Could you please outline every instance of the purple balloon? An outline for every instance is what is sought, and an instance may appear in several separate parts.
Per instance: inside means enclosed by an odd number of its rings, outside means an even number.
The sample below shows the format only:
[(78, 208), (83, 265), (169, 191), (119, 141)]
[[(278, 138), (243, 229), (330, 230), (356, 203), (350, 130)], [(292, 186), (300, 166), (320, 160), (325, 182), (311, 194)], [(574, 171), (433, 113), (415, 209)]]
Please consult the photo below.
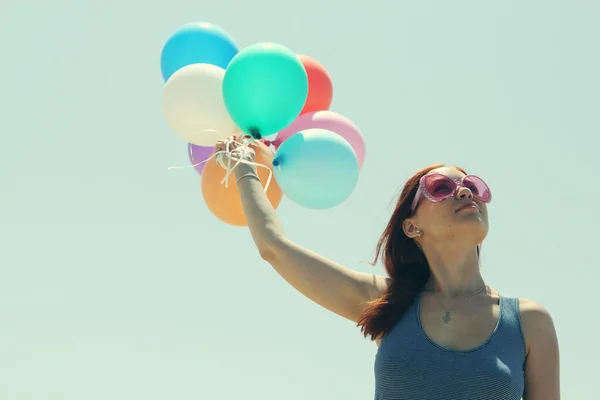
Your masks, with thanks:
[[(214, 151), (214, 147), (208, 147), (200, 146), (189, 143), (188, 146), (188, 153), (191, 164), (194, 165), (207, 160), (213, 155)], [(207, 163), (203, 163), (195, 166), (194, 168), (200, 175), (206, 164)]]

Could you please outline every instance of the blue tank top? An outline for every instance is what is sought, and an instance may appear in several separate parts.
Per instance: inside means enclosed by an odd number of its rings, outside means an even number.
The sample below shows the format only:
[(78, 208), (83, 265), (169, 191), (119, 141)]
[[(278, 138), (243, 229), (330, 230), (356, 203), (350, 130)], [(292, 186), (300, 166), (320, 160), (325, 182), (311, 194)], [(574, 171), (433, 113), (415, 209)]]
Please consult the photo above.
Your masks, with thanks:
[(419, 294), (413, 304), (399, 322), (382, 340), (375, 359), (375, 400), (521, 400), (524, 389), (524, 365), (526, 354), (526, 349), (521, 328), (518, 298), (500, 297), (500, 315), (496, 326), (490, 338), (478, 347), (468, 350), (453, 350), (447, 349), (431, 341), (422, 328), (419, 316)]

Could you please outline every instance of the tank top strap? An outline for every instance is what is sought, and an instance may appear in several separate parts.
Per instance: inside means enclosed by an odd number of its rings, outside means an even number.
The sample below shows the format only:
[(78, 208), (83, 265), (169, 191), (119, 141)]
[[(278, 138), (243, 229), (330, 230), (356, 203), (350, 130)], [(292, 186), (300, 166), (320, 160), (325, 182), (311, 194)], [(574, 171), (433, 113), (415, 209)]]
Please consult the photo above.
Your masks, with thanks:
[(500, 322), (499, 333), (501, 337), (500, 341), (505, 342), (509, 342), (513, 349), (520, 349), (523, 355), (525, 354), (525, 343), (521, 325), (520, 311), (519, 306), (519, 299), (516, 297), (507, 297), (500, 295), (501, 299), (500, 303), (501, 307), (500, 314), (501, 321)]
[(500, 295), (501, 299), (500, 303), (501, 307), (501, 318), (503, 319), (502, 323), (515, 327), (519, 326), (520, 330), (520, 319), (519, 302), (518, 298), (512, 297), (507, 297)]

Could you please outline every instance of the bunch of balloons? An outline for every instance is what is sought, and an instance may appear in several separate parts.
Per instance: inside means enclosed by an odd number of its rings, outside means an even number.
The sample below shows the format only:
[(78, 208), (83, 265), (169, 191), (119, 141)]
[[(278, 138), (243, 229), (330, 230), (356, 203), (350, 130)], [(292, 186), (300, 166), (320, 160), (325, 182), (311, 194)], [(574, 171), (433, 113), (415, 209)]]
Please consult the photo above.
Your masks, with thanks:
[[(347, 118), (329, 110), (334, 95), (330, 76), (321, 64), (308, 56), (296, 54), (284, 46), (273, 43), (257, 43), (240, 50), (230, 35), (218, 26), (203, 22), (183, 25), (166, 41), (161, 54), (161, 70), (165, 83), (162, 99), (164, 116), (173, 132), (187, 142), (190, 160), (201, 177), (203, 197), (209, 209), (217, 218), (232, 225), (243, 226), (247, 224), (235, 183), (213, 156), (215, 143), (220, 140), (235, 136), (242, 140), (248, 140), (256, 152), (256, 162), (272, 169), (275, 179), (265, 191), (274, 208), (278, 206), (284, 194), (299, 205), (313, 209), (326, 209), (340, 204), (350, 196), (357, 184), (359, 172), (365, 157), (365, 144), (360, 130)], [(264, 187), (270, 171), (258, 168), (259, 177)]]

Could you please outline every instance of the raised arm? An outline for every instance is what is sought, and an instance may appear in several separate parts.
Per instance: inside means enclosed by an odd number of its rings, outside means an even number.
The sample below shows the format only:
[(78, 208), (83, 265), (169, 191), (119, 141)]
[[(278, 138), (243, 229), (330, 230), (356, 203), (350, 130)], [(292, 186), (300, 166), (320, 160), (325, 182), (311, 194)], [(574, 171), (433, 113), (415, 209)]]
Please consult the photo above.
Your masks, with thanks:
[(263, 259), (270, 263), (280, 276), (305, 296), (327, 309), (345, 318), (357, 322), (368, 301), (374, 299), (385, 289), (386, 281), (383, 277), (351, 270), (300, 246), (286, 237), (280, 222), (264, 191), (263, 187), (257, 177), (255, 168), (242, 164), (235, 169), (236, 179), (249, 228), (254, 241)]

